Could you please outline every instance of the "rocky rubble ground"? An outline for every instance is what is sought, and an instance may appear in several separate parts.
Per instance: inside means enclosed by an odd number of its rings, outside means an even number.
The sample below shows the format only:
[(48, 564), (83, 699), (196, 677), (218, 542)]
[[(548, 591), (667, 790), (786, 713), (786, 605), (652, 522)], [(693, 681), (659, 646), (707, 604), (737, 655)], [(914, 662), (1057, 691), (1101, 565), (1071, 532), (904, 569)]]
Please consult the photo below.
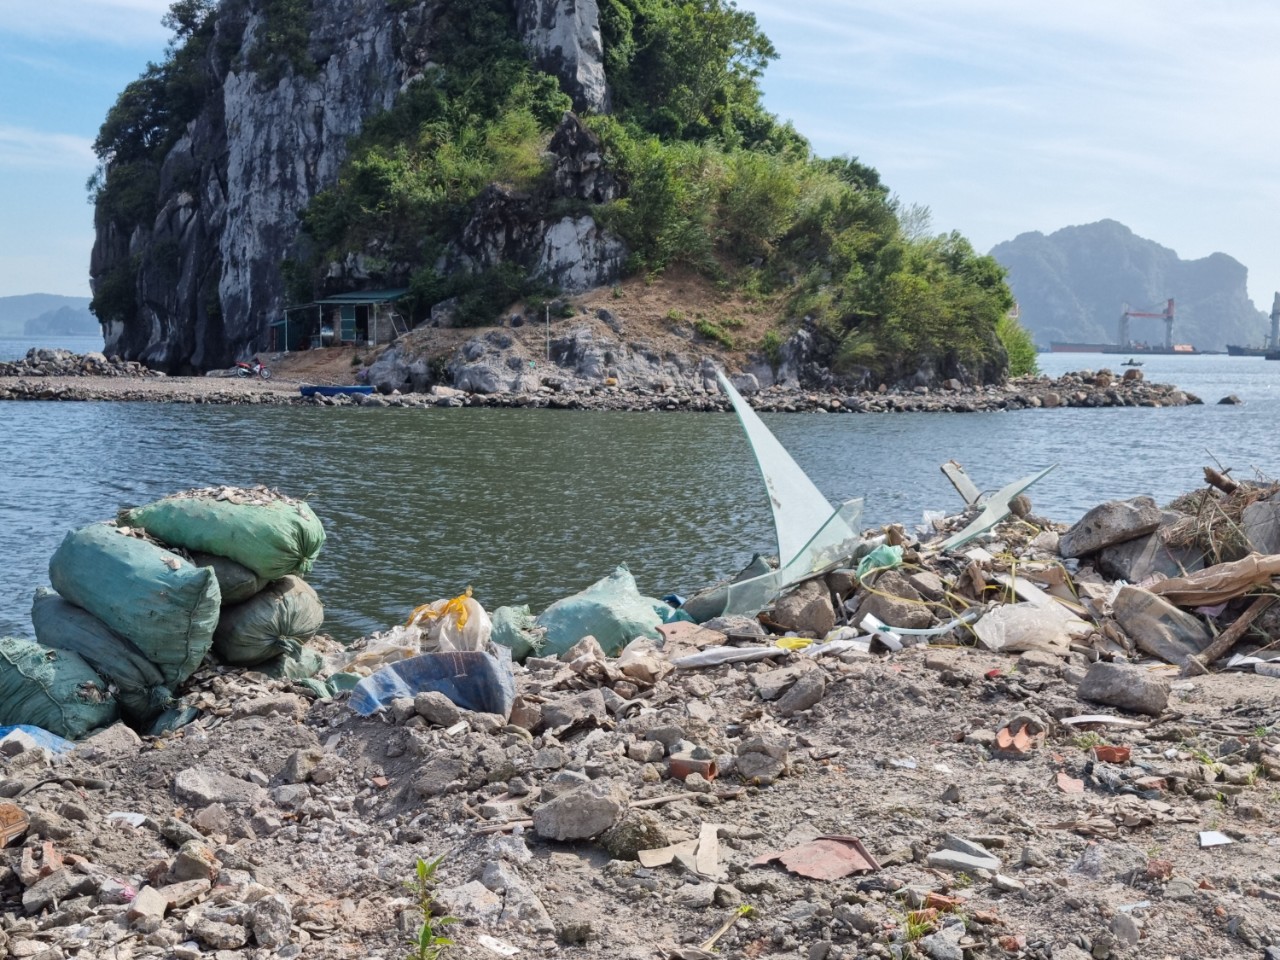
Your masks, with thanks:
[(0, 377), (117, 377), (136, 378), (165, 376), (136, 361), (125, 361), (117, 357), (108, 358), (98, 351), (80, 355), (64, 349), (31, 348), (23, 359), (9, 362), (0, 362)]
[[(400, 957), (421, 920), (408, 884), (418, 861), (440, 858), (434, 904), (458, 920), (447, 956), (907, 958), (1279, 957), (1280, 757), (1273, 676), (1198, 671), (1182, 646), (1204, 649), (1212, 625), (1226, 629), (1252, 594), (1194, 613), (1161, 598), (1160, 545), (1194, 549), (1180, 515), (1139, 499), (1100, 506), (1069, 530), (1034, 518), (1025, 505), (980, 546), (945, 555), (896, 527), (883, 533), (902, 547), (902, 566), (873, 572), (838, 571), (803, 585), (762, 616), (663, 626), (664, 642), (608, 658), (589, 637), (558, 659), (531, 658), (517, 672), (517, 699), (509, 717), (466, 712), (437, 692), (400, 699), (369, 719), (355, 716), (343, 699), (311, 700), (298, 685), (219, 667), (198, 672), (184, 693), (201, 717), (176, 733), (144, 740), (117, 724), (60, 758), (18, 738), (0, 748), (1, 946), (17, 958)], [(1267, 547), (1278, 505), (1275, 487), (1237, 487), (1216, 504)], [(696, 669), (676, 664), (685, 652), (764, 642), (782, 633), (795, 638), (759, 660)], [(803, 642), (870, 613), (901, 630), (822, 650)], [(1144, 603), (1126, 605), (1098, 571), (1127, 549)], [(978, 606), (987, 612), (975, 625), (926, 639), (908, 633)], [(1072, 597), (1046, 614), (1043, 590)], [(1266, 643), (1276, 628), (1264, 616), (1254, 621)]]

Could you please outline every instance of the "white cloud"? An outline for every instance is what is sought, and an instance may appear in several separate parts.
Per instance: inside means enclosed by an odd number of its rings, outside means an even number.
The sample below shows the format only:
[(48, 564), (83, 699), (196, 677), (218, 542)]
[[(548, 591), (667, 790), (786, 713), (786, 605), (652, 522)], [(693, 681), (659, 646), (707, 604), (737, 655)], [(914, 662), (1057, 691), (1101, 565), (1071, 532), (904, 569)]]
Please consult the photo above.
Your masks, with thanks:
[(172, 0), (42, 0), (4, 0), (3, 13), (0, 17), (0, 33), (51, 41), (62, 41), (78, 38), (87, 38), (124, 46), (137, 43), (152, 44), (166, 39), (170, 33), (160, 23)]
[(43, 169), (56, 168), (74, 168), (84, 170), (87, 177), (94, 169), (96, 162), (91, 140), (85, 137), (10, 126), (0, 126), (0, 169), (11, 168)]

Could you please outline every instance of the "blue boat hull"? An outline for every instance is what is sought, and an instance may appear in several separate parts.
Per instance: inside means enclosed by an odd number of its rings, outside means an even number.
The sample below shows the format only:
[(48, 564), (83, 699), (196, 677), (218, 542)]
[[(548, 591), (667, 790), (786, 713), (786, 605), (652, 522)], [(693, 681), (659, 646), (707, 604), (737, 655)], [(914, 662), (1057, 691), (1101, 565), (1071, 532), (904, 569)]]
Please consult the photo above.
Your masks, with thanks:
[(360, 394), (372, 394), (374, 387), (367, 385), (327, 386), (303, 385), (299, 387), (302, 397), (318, 396), (330, 396)]

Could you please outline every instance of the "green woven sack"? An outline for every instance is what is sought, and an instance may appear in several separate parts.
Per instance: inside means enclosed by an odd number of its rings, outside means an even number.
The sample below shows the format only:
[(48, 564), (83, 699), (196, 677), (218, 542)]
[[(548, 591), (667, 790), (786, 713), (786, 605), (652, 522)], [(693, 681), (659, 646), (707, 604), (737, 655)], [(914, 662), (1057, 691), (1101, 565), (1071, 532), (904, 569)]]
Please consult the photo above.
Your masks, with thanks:
[(111, 724), (118, 718), (118, 707), (102, 678), (80, 657), (72, 652), (52, 649), (30, 640), (0, 637), (0, 726), (27, 724), (39, 727), (61, 737), (72, 740), (81, 738), (91, 730)]
[(191, 551), (191, 560), (198, 567), (212, 567), (219, 584), (222, 605), (227, 606), (237, 604), (249, 599), (266, 587), (269, 581), (236, 561), (213, 554)]
[(223, 610), (214, 638), (214, 651), (226, 663), (243, 666), (255, 665), (283, 654), (297, 657), (304, 643), (314, 635), (323, 622), (323, 607), (314, 589), (299, 577), (283, 577), (246, 602)]
[(49, 562), (51, 584), (64, 599), (94, 615), (110, 629), (132, 642), (159, 670), (167, 686), (175, 688), (196, 670), (211, 647), (219, 613), (220, 591), (212, 568), (195, 566), (171, 552), (139, 538), (121, 534), (113, 525), (99, 522), (68, 534)]
[(114, 633), (93, 615), (64, 600), (54, 591), (42, 587), (37, 589), (32, 607), (31, 617), (38, 642), (48, 647), (76, 653), (93, 669), (109, 682), (122, 711), (128, 719), (137, 722), (149, 720), (168, 707), (173, 698), (159, 669), (128, 640)]
[(281, 655), (254, 666), (254, 670), (274, 679), (304, 680), (313, 677), (325, 667), (324, 658), (312, 648), (303, 647), (296, 656)]
[(119, 522), (124, 525), (140, 527), (167, 544), (213, 554), (233, 560), (269, 581), (289, 575), (309, 573), (326, 538), (322, 524), (308, 505), (267, 491), (236, 491), (232, 493), (211, 489), (173, 495), (145, 506), (120, 512)]

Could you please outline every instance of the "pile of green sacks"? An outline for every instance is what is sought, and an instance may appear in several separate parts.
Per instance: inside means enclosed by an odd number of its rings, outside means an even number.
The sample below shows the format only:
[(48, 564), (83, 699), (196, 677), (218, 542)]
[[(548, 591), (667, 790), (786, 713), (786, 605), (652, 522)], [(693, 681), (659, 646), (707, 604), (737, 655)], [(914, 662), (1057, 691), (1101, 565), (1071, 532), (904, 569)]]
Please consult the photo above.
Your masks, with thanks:
[(0, 638), (0, 725), (31, 724), (71, 740), (122, 718), (139, 729), (150, 731), (173, 726), (175, 693), (212, 651), (223, 662), (296, 679), (313, 674), (322, 665), (318, 656), (302, 646), (321, 626), (324, 608), (315, 592), (299, 575), (309, 573), (326, 536), (319, 520), (307, 504), (271, 494), (227, 499), (210, 490), (181, 493), (121, 513), (116, 522), (96, 523), (68, 533), (48, 564), (51, 587), (36, 590), (31, 614), (36, 640)]

